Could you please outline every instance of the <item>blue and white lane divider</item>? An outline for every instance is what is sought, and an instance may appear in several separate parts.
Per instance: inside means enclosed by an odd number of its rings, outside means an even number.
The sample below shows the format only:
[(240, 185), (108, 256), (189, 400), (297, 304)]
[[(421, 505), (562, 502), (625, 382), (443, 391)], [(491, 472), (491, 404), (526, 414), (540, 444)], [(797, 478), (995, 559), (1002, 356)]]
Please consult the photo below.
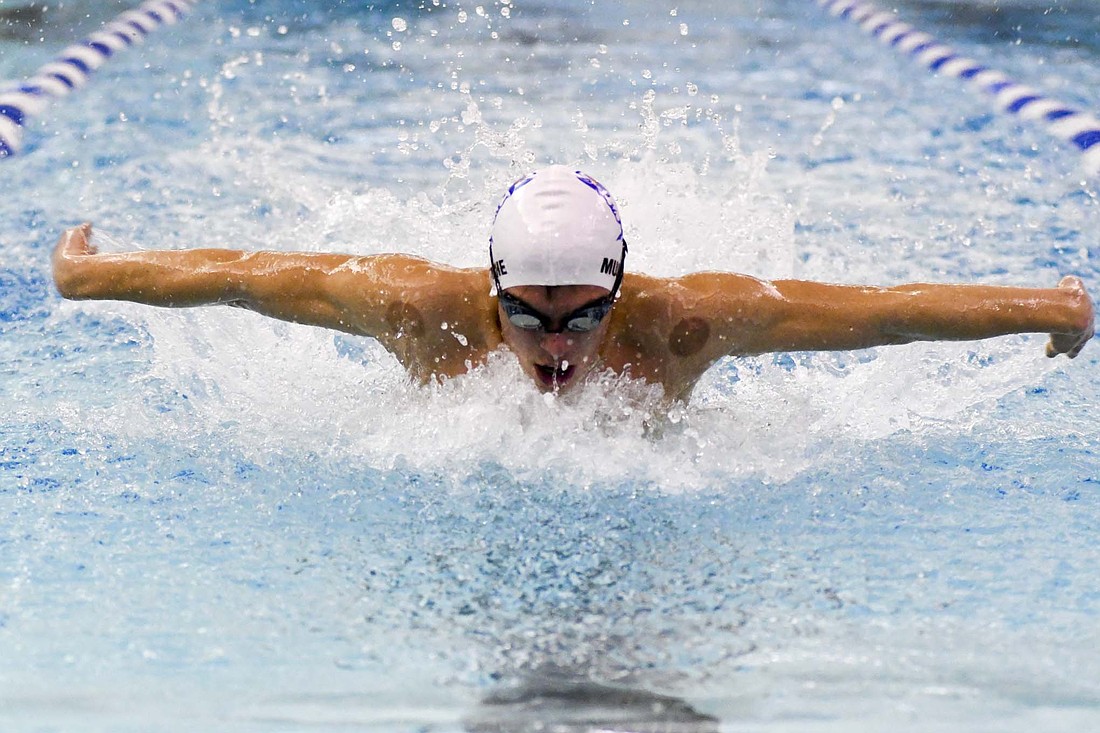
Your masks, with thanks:
[(173, 24), (183, 17), (198, 0), (147, 0), (138, 7), (124, 12), (82, 41), (66, 48), (52, 61), (41, 67), (36, 74), (21, 84), (0, 92), (0, 159), (14, 155), (21, 149), (22, 135), (29, 118), (40, 114), (51, 101), (62, 98), (84, 85), (94, 71), (118, 52), (139, 44), (153, 31), (162, 26)]
[(963, 57), (949, 47), (938, 42), (931, 36), (897, 19), (893, 13), (883, 11), (863, 0), (815, 0), (833, 16), (849, 19), (858, 24), (863, 31), (937, 73), (961, 79), (993, 98), (994, 106), (1001, 111), (1043, 124), (1052, 135), (1071, 144), (1082, 153), (1082, 165), (1087, 175), (1100, 176), (1100, 121), (1094, 116), (1074, 109), (1010, 78), (972, 59)]

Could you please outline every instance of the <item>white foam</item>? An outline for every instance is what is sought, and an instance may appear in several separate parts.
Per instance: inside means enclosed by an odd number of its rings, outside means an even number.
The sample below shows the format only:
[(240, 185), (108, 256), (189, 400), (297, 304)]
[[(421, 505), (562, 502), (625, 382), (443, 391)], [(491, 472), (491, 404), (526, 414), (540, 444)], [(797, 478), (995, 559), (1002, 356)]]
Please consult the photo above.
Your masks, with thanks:
[[(857, 452), (869, 441), (956, 419), (963, 425), (979, 406), (1039, 377), (1052, 364), (1036, 356), (1041, 346), (1007, 339), (981, 344), (918, 344), (863, 353), (801, 355), (797, 364), (766, 357), (723, 362), (704, 379), (691, 403), (666, 412), (659, 389), (606, 375), (561, 398), (541, 395), (506, 351), (494, 355), (488, 365), (463, 378), (424, 387), (412, 384), (394, 359), (374, 342), (277, 322), (228, 308), (170, 311), (111, 304), (150, 334), (153, 361), (140, 386), (150, 407), (141, 418), (122, 408), (105, 420), (116, 430), (213, 445), (260, 463), (280, 454), (328, 456), (380, 470), (402, 468), (452, 478), (456, 487), (493, 465), (519, 478), (577, 485), (629, 482), (675, 491), (706, 487), (748, 474), (782, 481), (814, 467), (822, 453)], [(619, 197), (631, 244), (630, 268), (664, 276), (706, 268), (739, 270), (774, 278), (791, 275), (796, 263), (791, 209), (771, 190), (763, 159), (732, 160), (742, 176), (705, 176), (686, 164), (669, 164), (649, 157), (592, 171)], [(356, 192), (328, 190), (322, 181), (281, 169), (260, 155), (243, 175), (270, 175), (273, 200), (296, 191), (311, 210), (296, 226), (273, 230), (265, 248), (350, 249), (361, 252), (405, 250), (451, 264), (476, 265), (484, 259), (483, 237), (495, 198), (495, 182), (484, 182), (485, 192), (441, 203), (428, 192), (404, 198), (379, 186)], [(205, 226), (196, 221), (182, 239), (201, 244)], [(239, 224), (227, 237), (247, 244), (254, 233)]]

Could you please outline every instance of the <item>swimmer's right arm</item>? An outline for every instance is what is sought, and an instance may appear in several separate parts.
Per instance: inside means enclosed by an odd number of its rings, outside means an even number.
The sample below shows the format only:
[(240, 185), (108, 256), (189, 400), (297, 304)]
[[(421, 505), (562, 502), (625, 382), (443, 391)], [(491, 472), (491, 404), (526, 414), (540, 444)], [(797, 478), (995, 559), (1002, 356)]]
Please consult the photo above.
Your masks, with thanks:
[(62, 296), (76, 300), (122, 300), (166, 307), (185, 307), (233, 302), (235, 295), (230, 266), (241, 259), (245, 253), (231, 250), (214, 250), (145, 251), (110, 254), (100, 253), (91, 242), (91, 224), (84, 224), (65, 231), (54, 249), (52, 263), (55, 285)]
[(162, 250), (99, 254), (90, 241), (91, 225), (85, 224), (63, 232), (52, 257), (54, 279), (60, 294), (69, 299), (121, 300), (166, 307), (186, 307), (222, 304), (248, 309), (278, 319), (330, 328), (360, 335), (384, 337), (391, 328), (386, 319), (392, 291), (416, 290), (419, 271), (430, 272), (433, 268), (423, 260), (393, 255), (362, 257), (344, 254), (256, 252), (222, 249)]

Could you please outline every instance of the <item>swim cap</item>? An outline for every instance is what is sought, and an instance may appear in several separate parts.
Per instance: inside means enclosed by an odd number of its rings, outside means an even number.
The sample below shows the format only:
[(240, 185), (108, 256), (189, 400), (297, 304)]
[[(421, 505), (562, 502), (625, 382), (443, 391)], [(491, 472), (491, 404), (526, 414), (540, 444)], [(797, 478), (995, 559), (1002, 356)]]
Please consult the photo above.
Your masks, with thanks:
[(497, 291), (524, 285), (595, 285), (616, 292), (621, 281), (626, 249), (621, 222), (614, 200), (602, 185), (585, 174), (562, 165), (555, 165), (537, 171), (513, 184), (497, 209), (490, 238), (491, 271)]

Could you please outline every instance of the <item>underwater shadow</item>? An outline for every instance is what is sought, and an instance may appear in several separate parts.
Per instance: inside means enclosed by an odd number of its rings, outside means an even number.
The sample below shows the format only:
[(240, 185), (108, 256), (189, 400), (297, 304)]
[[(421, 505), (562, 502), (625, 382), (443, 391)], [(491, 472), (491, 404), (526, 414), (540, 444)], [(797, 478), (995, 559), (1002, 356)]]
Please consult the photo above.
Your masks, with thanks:
[(22, 6), (8, 7), (0, 7), (0, 39), (27, 40), (33, 40), (36, 33), (39, 32), (44, 22), (45, 8), (36, 4)]
[(563, 672), (549, 672), (530, 677), (517, 685), (496, 691), (484, 698), (472, 714), (463, 720), (463, 728), (471, 733), (544, 733), (549, 730), (558, 733), (579, 733), (583, 731), (619, 731), (626, 733), (718, 733), (718, 719), (698, 712), (682, 699), (635, 688), (607, 685)]

